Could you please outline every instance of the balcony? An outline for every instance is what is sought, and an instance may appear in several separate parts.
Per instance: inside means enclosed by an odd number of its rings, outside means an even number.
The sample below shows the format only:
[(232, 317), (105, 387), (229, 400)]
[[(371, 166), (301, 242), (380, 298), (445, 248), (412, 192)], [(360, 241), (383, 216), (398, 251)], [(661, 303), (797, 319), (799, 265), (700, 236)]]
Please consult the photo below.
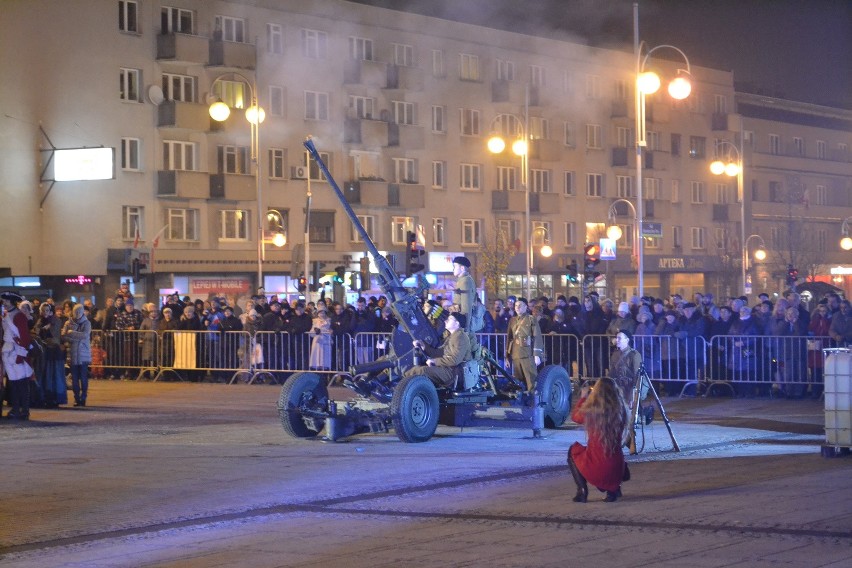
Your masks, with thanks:
[(244, 43), (230, 42), (212, 38), (209, 41), (209, 53), (208, 65), (213, 66), (255, 70), (257, 58), (255, 45)]
[(530, 158), (534, 160), (557, 162), (561, 160), (563, 147), (561, 143), (555, 140), (538, 139), (530, 140)]
[(425, 189), (424, 185), (404, 183), (388, 183), (387, 206), (394, 207), (399, 207), (405, 209), (422, 209), (425, 205)]
[(222, 199), (236, 201), (252, 201), (257, 199), (256, 179), (253, 175), (241, 174), (232, 174), (218, 173), (209, 175), (209, 199)]
[(157, 197), (173, 197), (190, 199), (194, 198), (199, 199), (207, 199), (210, 194), (209, 175), (205, 172), (178, 170), (158, 170), (157, 187)]
[(211, 124), (211, 120), (208, 112), (208, 107), (200, 104), (167, 100), (162, 103), (158, 106), (158, 127), (173, 127), (197, 131), (205, 131), (209, 129)]
[(628, 149), (621, 147), (612, 148), (612, 159), (611, 166), (616, 167), (624, 167), (628, 166)]
[(423, 76), (421, 71), (413, 67), (400, 66), (394, 65), (387, 65), (387, 76), (386, 89), (401, 90), (412, 92), (417, 92), (422, 91), (424, 87)]
[(613, 100), (612, 103), (611, 118), (628, 118), (628, 105), (626, 100)]
[(713, 204), (712, 217), (713, 222), (727, 222), (732, 220), (730, 214), (730, 206), (727, 204)]
[[(514, 190), (510, 191), (495, 190), (491, 191), (492, 201), (491, 211), (503, 211), (522, 212), (526, 210), (525, 199), (525, 192)], [(530, 193), (530, 210), (533, 211), (533, 198), (539, 194)], [(538, 205), (538, 200), (535, 199), (536, 205)]]
[(661, 103), (646, 102), (645, 114), (647, 122), (656, 123), (669, 123), (671, 119), (671, 109), (667, 104)]
[(362, 144), (366, 146), (377, 147), (386, 147), (390, 145), (390, 136), (389, 131), (393, 128), (397, 145), (399, 137), (398, 127), (382, 120), (367, 119), (361, 118), (347, 118), (344, 123), (344, 143), (355, 144)]
[(180, 34), (174, 33), (157, 35), (157, 59), (171, 61), (176, 63), (195, 64), (205, 64), (209, 58), (208, 38), (195, 35)]
[(387, 88), (388, 84), (388, 76), (387, 65), (382, 62), (359, 60), (350, 60), (345, 61), (344, 68), (344, 84), (356, 84), (375, 87), (380, 89)]
[(734, 121), (739, 118), (739, 115), (733, 115), (726, 113), (713, 113), (711, 119), (711, 127), (713, 131), (730, 131), (739, 130), (738, 126), (734, 129)]
[(424, 135), (424, 128), (419, 126), (393, 123), (388, 123), (388, 146), (398, 146), (410, 150), (421, 150), (425, 148)]
[[(530, 196), (531, 211), (550, 213), (555, 213), (559, 212), (562, 201), (559, 194), (551, 192), (544, 193), (531, 193)], [(533, 210), (533, 203), (537, 201), (537, 208)]]

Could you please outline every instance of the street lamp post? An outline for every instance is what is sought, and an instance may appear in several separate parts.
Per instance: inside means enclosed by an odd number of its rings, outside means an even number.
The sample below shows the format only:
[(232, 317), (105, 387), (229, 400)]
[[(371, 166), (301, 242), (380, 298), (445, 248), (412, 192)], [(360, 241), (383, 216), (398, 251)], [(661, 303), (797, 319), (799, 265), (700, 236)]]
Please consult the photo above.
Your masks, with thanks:
[[(715, 175), (725, 175), (737, 178), (737, 194), (741, 206), (740, 241), (742, 246), (741, 255), (741, 273), (743, 293), (748, 295), (747, 288), (747, 270), (748, 260), (746, 230), (746, 219), (744, 185), (744, 173), (742, 148), (726, 140), (719, 140), (716, 149), (717, 153), (722, 148), (728, 148), (727, 160), (717, 159), (710, 164), (710, 171)], [(735, 159), (730, 159), (732, 152)], [(742, 128), (740, 137), (742, 141)]]
[[(263, 211), (261, 178), (259, 152), (259, 128), (265, 117), (265, 111), (258, 105), (256, 79), (252, 82), (242, 74), (234, 72), (215, 77), (211, 87), (215, 85), (227, 75), (238, 77), (248, 88), (250, 96), (250, 104), (245, 111), (245, 116), (250, 125), (251, 140), (250, 145), (251, 161), (254, 167), (257, 207), (257, 286), (260, 290), (264, 287), (263, 276), (264, 242), (264, 223), (265, 215)], [(215, 121), (224, 122), (230, 114), (230, 107), (223, 100), (218, 100), (209, 106), (209, 114)]]
[[(553, 252), (550, 242), (548, 231), (546, 227), (539, 225), (531, 228), (528, 238), (530, 245), (529, 253), (531, 259), (534, 253), (533, 247), (534, 245), (534, 235), (538, 232), (542, 232), (544, 236), (544, 240), (539, 252), (542, 257), (547, 258), (551, 257)], [(536, 292), (539, 293), (540, 275), (540, 270), (537, 273), (537, 281)], [(531, 270), (532, 262), (528, 262), (527, 266), (529, 273)], [(528, 286), (527, 298), (530, 299), (529, 284)], [(528, 277), (528, 283), (530, 278)]]
[(646, 107), (646, 95), (655, 93), (660, 88), (660, 77), (652, 71), (645, 71), (645, 66), (652, 54), (657, 50), (666, 49), (675, 51), (683, 58), (686, 64), (686, 69), (678, 69), (676, 77), (669, 83), (668, 88), (669, 95), (676, 100), (681, 100), (689, 96), (692, 88), (689, 79), (680, 73), (690, 76), (690, 68), (689, 61), (683, 51), (673, 45), (661, 45), (646, 50), (643, 57), (643, 48), (647, 48), (646, 44), (639, 41), (639, 30), (638, 3), (634, 3), (634, 52), (636, 59), (635, 110), (636, 128), (636, 185), (637, 191), (636, 220), (639, 238), (636, 245), (638, 268), (638, 293), (639, 297), (644, 297), (644, 243), (642, 237), (643, 211), (643, 154), (642, 149), (647, 145), (645, 117)]
[(843, 220), (841, 230), (842, 237), (840, 241), (840, 246), (843, 250), (847, 251), (852, 250), (852, 238), (849, 234), (849, 222), (852, 221), (852, 217), (848, 217)]
[(744, 278), (744, 289), (748, 289), (745, 284), (749, 268), (749, 263), (748, 246), (752, 239), (757, 239), (760, 243), (757, 249), (755, 250), (754, 255), (755, 260), (760, 261), (765, 260), (767, 255), (765, 242), (761, 236), (756, 234), (753, 234), (745, 239), (743, 249), (745, 252), (743, 259), (745, 263)]
[[(533, 247), (531, 238), (530, 199), (529, 174), (529, 87), (528, 83), (525, 87), (525, 100), (523, 121), (513, 114), (509, 113), (504, 113), (497, 116), (491, 121), (492, 128), (495, 121), (504, 117), (512, 117), (521, 132), (519, 136), (512, 145), (512, 152), (521, 157), (521, 183), (525, 193), (525, 229), (524, 234), (527, 238), (525, 243), (526, 269), (526, 295), (528, 300), (531, 294), (531, 280)], [(500, 153), (505, 149), (506, 143), (500, 136), (495, 134), (488, 141), (487, 148), (494, 154)]]

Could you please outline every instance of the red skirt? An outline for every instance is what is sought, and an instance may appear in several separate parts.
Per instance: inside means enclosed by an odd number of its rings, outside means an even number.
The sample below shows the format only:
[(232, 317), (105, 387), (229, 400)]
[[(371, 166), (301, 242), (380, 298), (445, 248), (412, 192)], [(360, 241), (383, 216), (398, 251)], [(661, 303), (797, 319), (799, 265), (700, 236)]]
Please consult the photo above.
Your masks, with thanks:
[(625, 465), (623, 453), (618, 451), (610, 455), (606, 455), (601, 445), (590, 439), (588, 447), (576, 441), (569, 449), (570, 454), (577, 467), (587, 482), (601, 490), (613, 492), (618, 490), (624, 477)]

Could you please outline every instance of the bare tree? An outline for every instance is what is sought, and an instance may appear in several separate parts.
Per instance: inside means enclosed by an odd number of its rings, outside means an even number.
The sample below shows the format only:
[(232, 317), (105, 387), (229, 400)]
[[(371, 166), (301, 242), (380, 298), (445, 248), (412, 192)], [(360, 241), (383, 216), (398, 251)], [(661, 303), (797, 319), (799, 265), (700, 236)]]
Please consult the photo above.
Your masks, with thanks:
[(502, 279), (507, 272), (508, 267), (512, 257), (516, 254), (517, 250), (513, 245), (508, 242), (508, 238), (505, 231), (498, 231), (495, 237), (493, 244), (484, 244), (479, 255), (478, 267), (482, 270), (485, 281), (486, 294), (491, 298), (499, 296), (499, 289)]

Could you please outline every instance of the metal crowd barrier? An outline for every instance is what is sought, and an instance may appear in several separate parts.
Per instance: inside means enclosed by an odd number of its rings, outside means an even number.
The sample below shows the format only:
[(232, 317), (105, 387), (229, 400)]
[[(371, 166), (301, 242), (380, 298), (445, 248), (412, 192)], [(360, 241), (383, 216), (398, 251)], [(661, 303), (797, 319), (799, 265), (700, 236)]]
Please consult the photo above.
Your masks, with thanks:
[[(311, 371), (329, 375), (345, 371), (355, 364), (372, 361), (386, 354), (390, 334), (375, 332), (339, 335), (306, 333), (258, 332), (253, 336), (246, 332), (113, 330), (92, 332), (92, 378), (123, 376), (149, 377), (156, 381), (169, 375), (179, 380), (203, 380), (209, 377), (229, 383), (282, 382), (286, 373)], [(634, 346), (642, 355), (645, 367), (651, 379), (683, 394), (693, 385), (707, 394), (718, 388), (728, 389), (733, 394), (750, 388), (757, 394), (801, 396), (808, 388), (813, 395), (822, 392), (824, 357), (822, 348), (835, 346), (829, 339), (800, 336), (715, 336), (708, 342), (701, 338), (683, 338), (634, 335)], [(546, 334), (543, 338), (545, 350), (544, 363), (564, 366), (570, 375), (592, 380), (607, 376), (610, 356), (615, 348), (610, 335), (586, 335), (581, 340), (574, 335)], [(476, 337), (501, 363), (505, 363), (506, 334), (484, 332)]]
[(802, 397), (810, 387), (811, 394), (818, 395), (822, 393), (824, 361), (823, 347), (829, 347), (829, 338), (817, 338), (805, 336), (715, 336), (709, 342), (708, 385), (725, 384), (734, 394), (738, 390), (751, 389), (751, 394), (770, 395), (785, 394), (790, 397)]

